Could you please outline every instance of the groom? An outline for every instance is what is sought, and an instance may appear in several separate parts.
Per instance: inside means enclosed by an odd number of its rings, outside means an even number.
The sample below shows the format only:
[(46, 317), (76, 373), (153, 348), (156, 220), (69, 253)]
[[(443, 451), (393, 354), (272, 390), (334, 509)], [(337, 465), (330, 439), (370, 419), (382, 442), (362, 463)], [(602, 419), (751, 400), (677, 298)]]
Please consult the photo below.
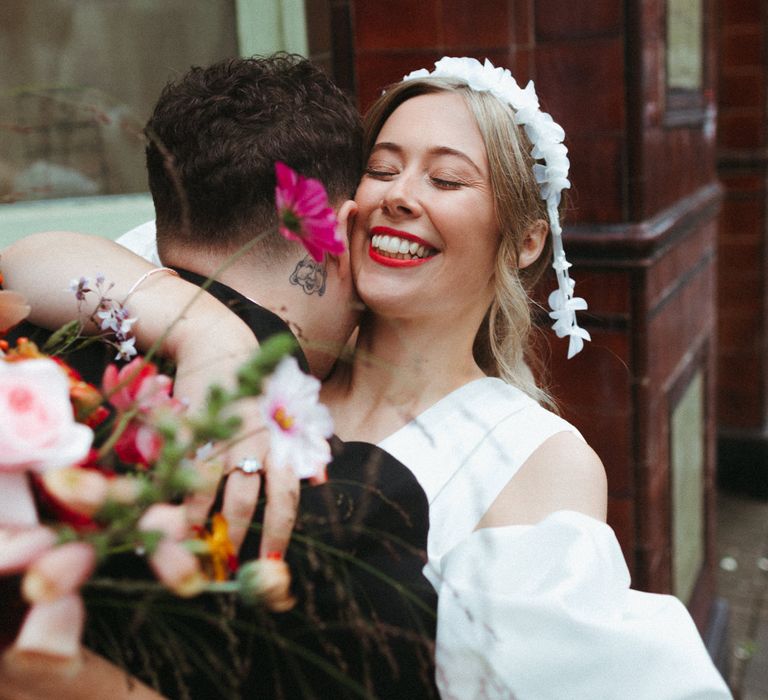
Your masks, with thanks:
[[(354, 295), (347, 252), (318, 264), (278, 234), (274, 198), (274, 161), (282, 161), (303, 175), (321, 179), (343, 227), (356, 210), (350, 198), (360, 177), (361, 127), (355, 107), (320, 71), (300, 56), (277, 55), (269, 58), (233, 59), (205, 68), (196, 68), (165, 88), (146, 127), (149, 182), (156, 210), (158, 252), (162, 262), (196, 284), (215, 276), (209, 290), (249, 324), (259, 340), (290, 327), (303, 349), (302, 361), (316, 376), (325, 377), (357, 322), (359, 305)], [(382, 697), (436, 697), (431, 646), (434, 635), (434, 592), (421, 574), (428, 522), (428, 506), (422, 490), (407, 468), (373, 445), (335, 443), (337, 455), (328, 470), (328, 484), (302, 489), (297, 534), (287, 552), (299, 601), (296, 612), (274, 616), (239, 611), (235, 623), (251, 622), (246, 641), (238, 644), (237, 674), (192, 673), (193, 697), (203, 697), (213, 680), (246, 697), (270, 696), (303, 697), (346, 696), (348, 686)], [(215, 625), (191, 625), (189, 639), (228, 644)], [(249, 527), (241, 552), (241, 559), (255, 558), (259, 550), (258, 531)], [(229, 476), (225, 490), (242, 491), (253, 477), (235, 472)], [(174, 671), (159, 674), (166, 694), (180, 695)], [(411, 599), (393, 594), (392, 581), (410, 591)], [(230, 257), (255, 237), (258, 241), (231, 263)], [(330, 663), (340, 681), (322, 669)], [(275, 639), (262, 639), (265, 628)]]

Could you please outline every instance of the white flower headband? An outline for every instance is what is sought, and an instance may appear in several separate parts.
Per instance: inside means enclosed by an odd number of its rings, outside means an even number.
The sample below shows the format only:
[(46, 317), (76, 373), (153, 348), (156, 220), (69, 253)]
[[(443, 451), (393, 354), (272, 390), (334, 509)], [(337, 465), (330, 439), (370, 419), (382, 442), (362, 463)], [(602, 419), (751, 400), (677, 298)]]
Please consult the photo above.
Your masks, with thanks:
[(531, 156), (538, 161), (533, 167), (534, 176), (541, 188), (541, 198), (546, 201), (549, 221), (553, 237), (553, 267), (557, 276), (558, 288), (550, 294), (548, 301), (552, 311), (548, 314), (554, 320), (553, 329), (559, 338), (569, 336), (568, 359), (581, 351), (585, 340), (590, 340), (590, 333), (578, 326), (575, 311), (588, 308), (585, 299), (574, 296), (575, 283), (569, 276), (568, 269), (571, 265), (565, 256), (558, 210), (562, 190), (570, 187), (568, 176), (569, 164), (566, 147), (563, 143), (565, 132), (548, 113), (541, 112), (532, 80), (524, 89), (520, 88), (509, 70), (494, 66), (487, 58), (483, 64), (473, 58), (444, 57), (435, 63), (435, 70), (419, 69), (403, 77), (403, 82), (428, 77), (446, 78), (461, 81), (477, 92), (489, 92), (513, 109), (515, 122), (523, 127), (532, 145)]

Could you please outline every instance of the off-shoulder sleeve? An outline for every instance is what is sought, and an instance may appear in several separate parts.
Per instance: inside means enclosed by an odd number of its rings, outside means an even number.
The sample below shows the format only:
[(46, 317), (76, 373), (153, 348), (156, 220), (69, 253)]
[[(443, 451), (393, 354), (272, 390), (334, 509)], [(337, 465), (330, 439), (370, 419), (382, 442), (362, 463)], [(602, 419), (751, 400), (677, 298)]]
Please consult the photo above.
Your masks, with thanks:
[(438, 591), (437, 678), (442, 697), (469, 700), (488, 698), (595, 700), (718, 700), (732, 697), (710, 659), (686, 607), (675, 597), (631, 590), (628, 570), (613, 531), (605, 524), (576, 512), (556, 512), (537, 525), (479, 529), (425, 570)]

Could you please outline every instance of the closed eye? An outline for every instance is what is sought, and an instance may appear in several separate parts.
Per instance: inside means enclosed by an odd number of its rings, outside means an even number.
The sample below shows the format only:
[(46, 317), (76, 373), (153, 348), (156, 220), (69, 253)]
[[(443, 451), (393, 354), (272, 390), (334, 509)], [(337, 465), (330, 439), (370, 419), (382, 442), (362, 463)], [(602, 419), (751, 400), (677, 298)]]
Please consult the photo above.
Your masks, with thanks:
[(440, 178), (432, 177), (431, 179), (433, 183), (439, 188), (444, 189), (458, 189), (464, 186), (463, 182), (448, 180)]
[(365, 169), (364, 173), (368, 176), (378, 179), (386, 179), (391, 177), (395, 175), (395, 173), (391, 171), (379, 170), (371, 167)]

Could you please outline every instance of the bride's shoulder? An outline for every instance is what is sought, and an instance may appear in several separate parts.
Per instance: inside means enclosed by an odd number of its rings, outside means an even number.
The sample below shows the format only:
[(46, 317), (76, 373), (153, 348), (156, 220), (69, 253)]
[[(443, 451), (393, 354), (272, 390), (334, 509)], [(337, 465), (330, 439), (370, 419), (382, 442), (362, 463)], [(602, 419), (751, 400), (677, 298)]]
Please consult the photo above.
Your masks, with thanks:
[(570, 431), (560, 431), (546, 439), (528, 458), (499, 494), (477, 527), (490, 527), (517, 524), (534, 524), (555, 511), (564, 510), (577, 511), (604, 521), (606, 516), (607, 498), (607, 484), (604, 466), (596, 453), (579, 435)]

